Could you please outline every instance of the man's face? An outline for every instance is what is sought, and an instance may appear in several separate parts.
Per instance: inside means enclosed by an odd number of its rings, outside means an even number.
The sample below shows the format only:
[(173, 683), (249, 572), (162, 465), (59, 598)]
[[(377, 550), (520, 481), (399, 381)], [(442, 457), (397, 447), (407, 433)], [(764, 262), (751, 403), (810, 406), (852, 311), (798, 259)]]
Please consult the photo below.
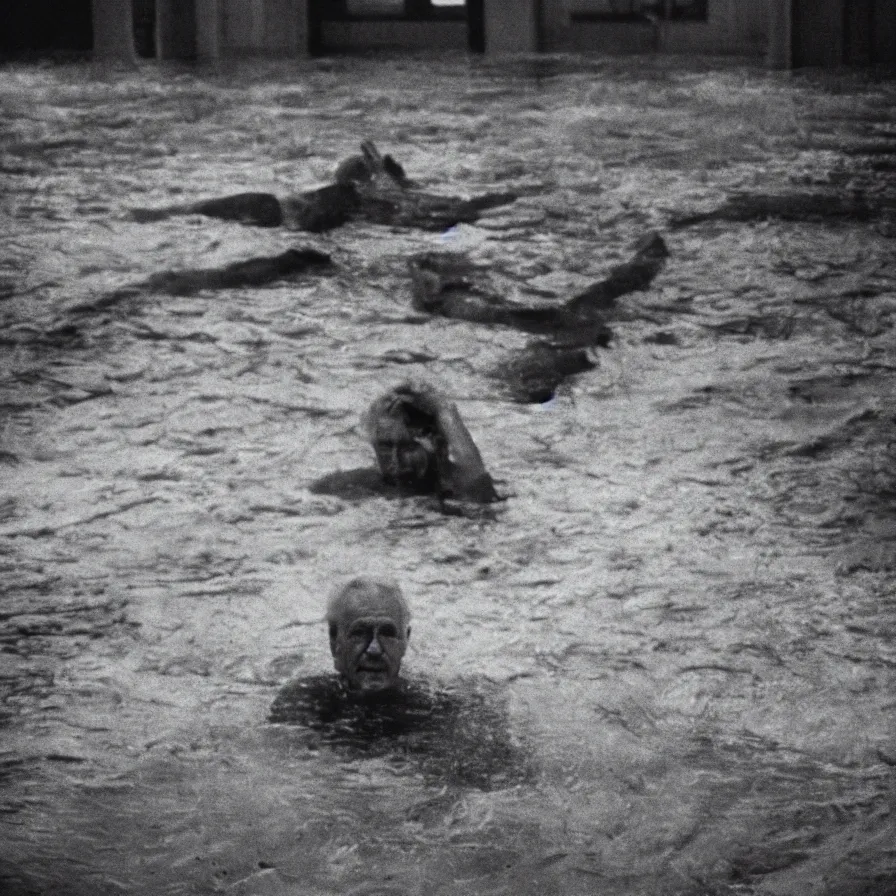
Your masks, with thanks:
[(377, 692), (393, 687), (397, 683), (402, 659), (407, 647), (407, 631), (400, 628), (400, 622), (388, 615), (368, 615), (364, 614), (344, 619), (331, 637), (331, 648), (336, 669), (340, 673), (350, 690), (365, 693)]
[(381, 472), (385, 481), (390, 484), (409, 486), (421, 486), (426, 484), (433, 474), (434, 452), (432, 446), (423, 440), (414, 438), (405, 424), (396, 418), (384, 416), (377, 423), (373, 445)]

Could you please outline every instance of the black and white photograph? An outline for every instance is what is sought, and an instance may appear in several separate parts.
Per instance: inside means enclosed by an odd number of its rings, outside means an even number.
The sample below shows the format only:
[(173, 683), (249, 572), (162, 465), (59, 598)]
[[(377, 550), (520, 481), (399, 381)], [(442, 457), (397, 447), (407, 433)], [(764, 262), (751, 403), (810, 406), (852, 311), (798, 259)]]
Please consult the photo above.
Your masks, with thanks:
[(896, 0), (3, 0), (0, 20), (0, 896), (896, 896)]

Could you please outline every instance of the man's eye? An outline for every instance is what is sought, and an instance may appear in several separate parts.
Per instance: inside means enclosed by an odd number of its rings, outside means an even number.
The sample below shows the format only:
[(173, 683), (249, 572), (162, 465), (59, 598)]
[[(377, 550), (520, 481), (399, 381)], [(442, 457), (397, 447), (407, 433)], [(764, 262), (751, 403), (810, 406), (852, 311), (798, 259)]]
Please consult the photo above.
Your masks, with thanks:
[(392, 638), (397, 637), (397, 631), (394, 625), (389, 624), (379, 627), (379, 635), (382, 637)]

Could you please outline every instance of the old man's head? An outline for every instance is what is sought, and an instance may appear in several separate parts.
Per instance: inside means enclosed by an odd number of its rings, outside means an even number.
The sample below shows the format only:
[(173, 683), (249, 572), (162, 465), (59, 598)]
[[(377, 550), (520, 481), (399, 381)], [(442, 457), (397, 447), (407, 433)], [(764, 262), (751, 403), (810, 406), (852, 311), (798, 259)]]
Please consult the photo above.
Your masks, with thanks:
[(410, 633), (410, 610), (397, 584), (359, 576), (338, 589), (329, 600), (326, 613), (331, 651), (335, 667), (347, 689), (356, 694), (365, 695), (389, 690), (396, 686)]

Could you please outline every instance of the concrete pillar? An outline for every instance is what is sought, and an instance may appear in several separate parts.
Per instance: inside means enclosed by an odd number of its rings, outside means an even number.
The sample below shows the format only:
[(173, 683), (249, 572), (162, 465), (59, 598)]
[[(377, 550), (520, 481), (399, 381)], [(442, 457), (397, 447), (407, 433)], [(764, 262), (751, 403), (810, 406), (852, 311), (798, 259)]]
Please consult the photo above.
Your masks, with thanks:
[(766, 63), (769, 68), (776, 69), (790, 69), (793, 65), (792, 42), (792, 23), (793, 19), (792, 0), (767, 0), (768, 6), (768, 42), (766, 58)]
[(264, 0), (265, 9), (264, 16), (264, 51), (293, 58), (309, 56), (308, 11), (308, 0)]
[(548, 52), (562, 51), (568, 42), (571, 25), (571, 16), (567, 0), (540, 0), (539, 49)]
[(215, 60), (221, 57), (222, 44), (221, 40), (222, 32), (222, 15), (221, 0), (195, 0), (196, 42), (196, 56), (201, 60)]
[(485, 24), (485, 51), (487, 56), (499, 56), (520, 53), (532, 53), (538, 51), (538, 0), (485, 0), (484, 20)]

